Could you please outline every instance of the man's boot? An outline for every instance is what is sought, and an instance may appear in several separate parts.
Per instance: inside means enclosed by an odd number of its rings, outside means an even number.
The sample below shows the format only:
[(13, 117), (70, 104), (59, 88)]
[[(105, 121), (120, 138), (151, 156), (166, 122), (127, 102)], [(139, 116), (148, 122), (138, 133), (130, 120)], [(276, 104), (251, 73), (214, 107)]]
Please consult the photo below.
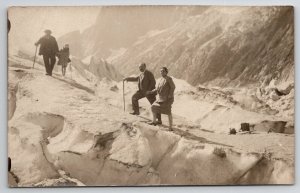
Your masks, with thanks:
[(130, 114), (135, 115), (139, 115), (141, 113), (137, 112), (133, 112), (135, 111), (131, 112), (130, 113)]

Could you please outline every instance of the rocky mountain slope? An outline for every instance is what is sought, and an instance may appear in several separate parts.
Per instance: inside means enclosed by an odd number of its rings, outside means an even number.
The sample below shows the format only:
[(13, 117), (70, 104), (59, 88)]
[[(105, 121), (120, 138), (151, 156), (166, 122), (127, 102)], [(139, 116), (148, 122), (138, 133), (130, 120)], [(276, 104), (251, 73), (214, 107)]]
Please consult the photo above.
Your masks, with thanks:
[(121, 48), (126, 48), (132, 45), (139, 37), (152, 30), (160, 30), (169, 27), (179, 20), (191, 15), (199, 14), (206, 10), (208, 6), (195, 7), (191, 6), (105, 6), (100, 8), (100, 11), (95, 23), (91, 24), (91, 26), (80, 34), (77, 32), (72, 32), (63, 36), (58, 39), (59, 42), (69, 42), (70, 45), (76, 49), (75, 54), (76, 57), (86, 57), (90, 55), (100, 58), (106, 58), (112, 54), (112, 52)]
[(160, 66), (166, 66), (170, 68), (170, 74), (178, 78), (186, 80), (193, 85), (197, 85), (201, 83), (208, 83), (221, 86), (236, 85), (241, 86), (246, 84), (259, 83), (265, 81), (269, 83), (272, 78), (278, 77), (280, 81), (293, 81), (294, 75), (294, 30), (293, 11), (292, 7), (210, 7), (201, 14), (188, 17), (178, 22), (174, 25), (166, 29), (148, 33), (139, 39), (134, 45), (129, 47), (126, 52), (111, 62), (120, 68), (128, 76), (136, 71), (136, 65), (142, 62), (146, 62), (149, 68), (158, 75)]
[(182, 6), (164, 6), (160, 7), (150, 6), (130, 7), (102, 7), (97, 20), (92, 26), (81, 33), (77, 32), (72, 32), (59, 38), (59, 42), (69, 42), (74, 51), (72, 54), (81, 59), (92, 56), (97, 60), (107, 60), (119, 69), (126, 76), (137, 73), (137, 65), (142, 62), (148, 63), (148, 67), (158, 76), (160, 66), (166, 66), (170, 68), (170, 72), (174, 77), (186, 80), (192, 85), (205, 84), (224, 86), (244, 86), (245, 84), (259, 86), (263, 83), (267, 84), (276, 77), (281, 82), (294, 82), (294, 13), (292, 7), (236, 7)]
[(88, 63), (83, 63), (85, 62), (72, 56), (72, 60), (71, 65), (75, 68), (77, 73), (79, 73), (81, 77), (86, 79), (87, 81), (94, 82), (101, 79), (106, 78), (112, 80), (120, 81), (123, 77), (116, 68), (103, 59), (96, 60), (94, 57), (90, 58), (90, 59)]

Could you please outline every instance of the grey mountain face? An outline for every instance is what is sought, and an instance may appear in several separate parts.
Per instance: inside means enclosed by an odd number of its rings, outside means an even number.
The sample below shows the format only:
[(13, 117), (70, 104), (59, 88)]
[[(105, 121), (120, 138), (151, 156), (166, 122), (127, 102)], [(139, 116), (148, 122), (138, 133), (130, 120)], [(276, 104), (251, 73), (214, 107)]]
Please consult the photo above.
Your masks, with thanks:
[(80, 76), (89, 81), (92, 81), (90, 73), (92, 74), (92, 76), (97, 78), (100, 80), (104, 78), (111, 80), (121, 81), (123, 77), (115, 67), (106, 61), (102, 59), (97, 59), (93, 57), (90, 60), (89, 64), (84, 64), (80, 59), (73, 57), (72, 60), (72, 65), (77, 71), (80, 75)]
[(277, 77), (282, 81), (293, 79), (294, 61), (294, 34), (293, 7), (186, 7), (180, 7), (169, 6), (165, 7), (132, 7), (102, 8), (95, 24), (82, 33), (79, 37), (73, 38), (79, 50), (78, 57), (93, 55), (97, 58), (107, 58), (114, 49), (127, 48), (124, 53), (114, 58), (111, 62), (125, 76), (137, 73), (137, 65), (143, 62), (147, 63), (149, 68), (159, 77), (159, 67), (166, 66), (170, 68), (170, 75), (186, 80), (193, 85), (209, 83), (220, 86), (254, 84)]
[(75, 56), (80, 57), (85, 57), (91, 55), (96, 55), (99, 57), (105, 58), (110, 55), (112, 49), (126, 48), (130, 46), (141, 36), (152, 30), (160, 30), (169, 27), (179, 20), (188, 16), (201, 13), (206, 10), (208, 6), (199, 7), (175, 6), (121, 6), (113, 7), (107, 6), (109, 7), (101, 7), (95, 23), (91, 23), (91, 27), (85, 30), (79, 35), (78, 32), (72, 32), (59, 38), (60, 43), (61, 42), (69, 41), (71, 45), (82, 45), (75, 48), (80, 50), (80, 53), (75, 52)]
[(171, 70), (171, 74), (178, 78), (184, 79), (194, 85), (211, 81), (216, 85), (240, 85), (262, 81), (267, 77), (271, 77), (280, 76), (281, 79), (286, 79), (294, 75), (290, 73), (293, 68), (294, 47), (293, 46), (293, 13), (290, 7), (278, 7), (274, 8), (233, 8), (224, 13), (217, 8), (213, 8), (200, 15), (191, 17), (151, 37), (145, 37), (143, 41), (129, 48), (126, 53), (116, 60), (112, 62), (130, 74), (135, 70), (132, 64), (136, 64), (142, 61), (148, 63), (157, 75), (161, 66), (168, 66)]

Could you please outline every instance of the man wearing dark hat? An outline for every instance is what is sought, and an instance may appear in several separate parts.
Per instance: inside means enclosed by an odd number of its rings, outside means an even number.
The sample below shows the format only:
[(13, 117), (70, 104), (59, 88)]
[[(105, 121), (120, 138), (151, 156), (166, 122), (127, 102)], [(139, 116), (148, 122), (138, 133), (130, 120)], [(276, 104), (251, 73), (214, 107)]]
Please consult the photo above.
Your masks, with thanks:
[(39, 55), (42, 55), (43, 57), (44, 62), (46, 70), (46, 75), (52, 76), (52, 72), (55, 64), (56, 62), (56, 58), (55, 56), (56, 54), (59, 50), (58, 45), (56, 39), (52, 36), (51, 35), (51, 30), (45, 30), (45, 35), (38, 40), (35, 44), (37, 47), (40, 43)]

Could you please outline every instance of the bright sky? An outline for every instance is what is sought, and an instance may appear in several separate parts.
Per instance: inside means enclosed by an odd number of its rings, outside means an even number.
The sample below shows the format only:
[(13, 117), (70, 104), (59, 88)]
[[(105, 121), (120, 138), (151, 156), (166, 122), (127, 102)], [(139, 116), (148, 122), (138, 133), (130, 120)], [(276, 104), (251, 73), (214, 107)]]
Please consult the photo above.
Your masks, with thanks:
[(21, 49), (31, 53), (35, 50), (34, 44), (40, 37), (44, 35), (44, 30), (49, 28), (52, 32), (52, 35), (57, 38), (69, 32), (73, 31), (78, 30), (82, 31), (93, 24), (94, 24), (95, 20), (101, 9), (101, 7), (11, 7), (8, 12), (8, 17), (11, 22), (11, 29), (9, 35), (9, 53), (11, 53)]

